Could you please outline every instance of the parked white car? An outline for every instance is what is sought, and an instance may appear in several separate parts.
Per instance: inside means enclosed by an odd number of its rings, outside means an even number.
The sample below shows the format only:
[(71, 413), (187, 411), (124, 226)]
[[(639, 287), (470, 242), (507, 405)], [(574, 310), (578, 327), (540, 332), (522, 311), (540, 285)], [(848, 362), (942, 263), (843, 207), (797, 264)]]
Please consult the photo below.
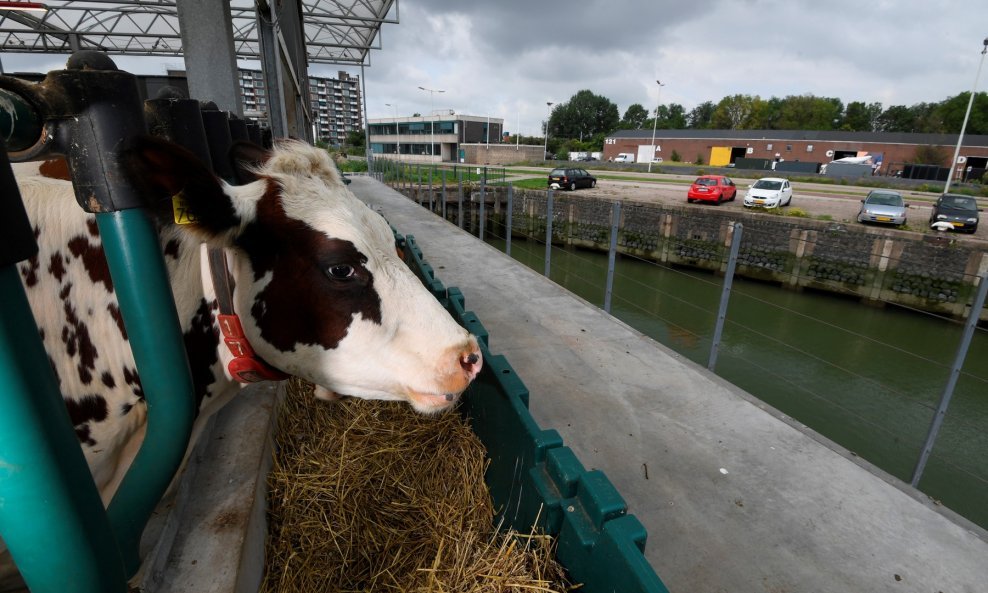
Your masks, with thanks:
[(634, 155), (633, 153), (621, 153), (616, 157), (614, 158), (613, 162), (618, 163), (631, 163), (635, 162)]
[(782, 206), (787, 206), (791, 203), (792, 195), (792, 188), (789, 180), (781, 178), (761, 178), (749, 187), (744, 196), (743, 205), (747, 207), (753, 207), (776, 208)]

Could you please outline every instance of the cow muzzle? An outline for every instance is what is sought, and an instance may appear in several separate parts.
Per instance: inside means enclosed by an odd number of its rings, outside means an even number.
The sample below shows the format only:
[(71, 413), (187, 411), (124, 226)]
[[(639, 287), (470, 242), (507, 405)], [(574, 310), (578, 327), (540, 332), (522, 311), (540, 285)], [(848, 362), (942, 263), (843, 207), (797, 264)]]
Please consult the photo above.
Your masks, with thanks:
[(452, 349), (442, 357), (443, 362), (437, 373), (439, 380), (434, 391), (409, 390), (407, 394), (410, 404), (418, 411), (424, 413), (431, 413), (440, 411), (450, 407), (457, 401), (462, 393), (477, 376), (481, 370), (483, 365), (482, 353), (474, 336), (470, 336), (469, 340), (464, 345)]

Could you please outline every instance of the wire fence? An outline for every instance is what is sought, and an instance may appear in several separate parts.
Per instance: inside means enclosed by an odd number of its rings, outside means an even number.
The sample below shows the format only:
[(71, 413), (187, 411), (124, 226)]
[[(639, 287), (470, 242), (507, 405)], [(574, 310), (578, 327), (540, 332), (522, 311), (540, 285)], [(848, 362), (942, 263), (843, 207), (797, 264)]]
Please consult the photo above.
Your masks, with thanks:
[[(780, 233), (780, 225), (724, 220), (698, 208), (667, 208), (564, 197), (545, 191), (496, 190), (484, 184), (447, 186), (441, 195), (407, 179), (407, 170), (384, 168), (380, 178), (439, 215), (502, 249), (518, 260), (621, 319), (702, 365), (716, 359), (716, 372), (786, 414), (984, 527), (988, 527), (988, 438), (988, 370), (973, 361), (988, 360), (988, 331), (977, 325), (988, 285), (969, 261), (973, 256), (955, 247), (885, 243), (836, 223), (812, 230), (796, 220)], [(782, 289), (789, 288), (837, 288), (855, 299)], [(732, 278), (725, 274), (733, 264), (751, 278)], [(727, 282), (735, 283), (724, 301)]]

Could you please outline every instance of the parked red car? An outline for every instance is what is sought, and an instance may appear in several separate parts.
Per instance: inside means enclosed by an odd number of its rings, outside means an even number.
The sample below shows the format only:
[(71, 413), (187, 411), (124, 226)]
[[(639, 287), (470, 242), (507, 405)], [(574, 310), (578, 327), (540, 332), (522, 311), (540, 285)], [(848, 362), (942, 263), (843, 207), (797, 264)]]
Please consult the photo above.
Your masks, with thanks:
[(724, 201), (733, 201), (737, 193), (737, 189), (733, 181), (728, 177), (717, 175), (705, 175), (697, 178), (688, 190), (687, 201), (692, 204), (695, 201), (704, 201), (713, 202), (719, 204)]

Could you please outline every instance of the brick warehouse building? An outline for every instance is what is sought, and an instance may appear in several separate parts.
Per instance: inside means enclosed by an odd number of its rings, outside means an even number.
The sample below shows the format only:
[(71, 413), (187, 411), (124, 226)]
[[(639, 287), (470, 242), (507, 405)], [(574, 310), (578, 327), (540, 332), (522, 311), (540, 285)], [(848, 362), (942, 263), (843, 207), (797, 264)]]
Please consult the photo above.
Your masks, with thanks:
[[(746, 168), (760, 168), (749, 166), (751, 161), (772, 163), (782, 161), (790, 165), (796, 160), (803, 164), (799, 170), (812, 172), (813, 165), (823, 165), (840, 158), (871, 155), (877, 163), (874, 174), (891, 175), (899, 173), (912, 178), (945, 178), (948, 165), (957, 143), (958, 134), (933, 134), (821, 131), (763, 130), (660, 130), (655, 131), (655, 160), (670, 161), (674, 150), (684, 162), (695, 162), (698, 158), (710, 166), (726, 166), (730, 164), (744, 164)], [(622, 153), (633, 153), (635, 162), (648, 162), (653, 130), (618, 130), (605, 139), (603, 159), (610, 161)], [(981, 178), (988, 164), (988, 135), (965, 135), (958, 160), (959, 177)], [(918, 147), (937, 147), (944, 157), (942, 163), (916, 163), (915, 155)], [(914, 165), (932, 165), (922, 169)], [(738, 159), (751, 160), (737, 163)]]

